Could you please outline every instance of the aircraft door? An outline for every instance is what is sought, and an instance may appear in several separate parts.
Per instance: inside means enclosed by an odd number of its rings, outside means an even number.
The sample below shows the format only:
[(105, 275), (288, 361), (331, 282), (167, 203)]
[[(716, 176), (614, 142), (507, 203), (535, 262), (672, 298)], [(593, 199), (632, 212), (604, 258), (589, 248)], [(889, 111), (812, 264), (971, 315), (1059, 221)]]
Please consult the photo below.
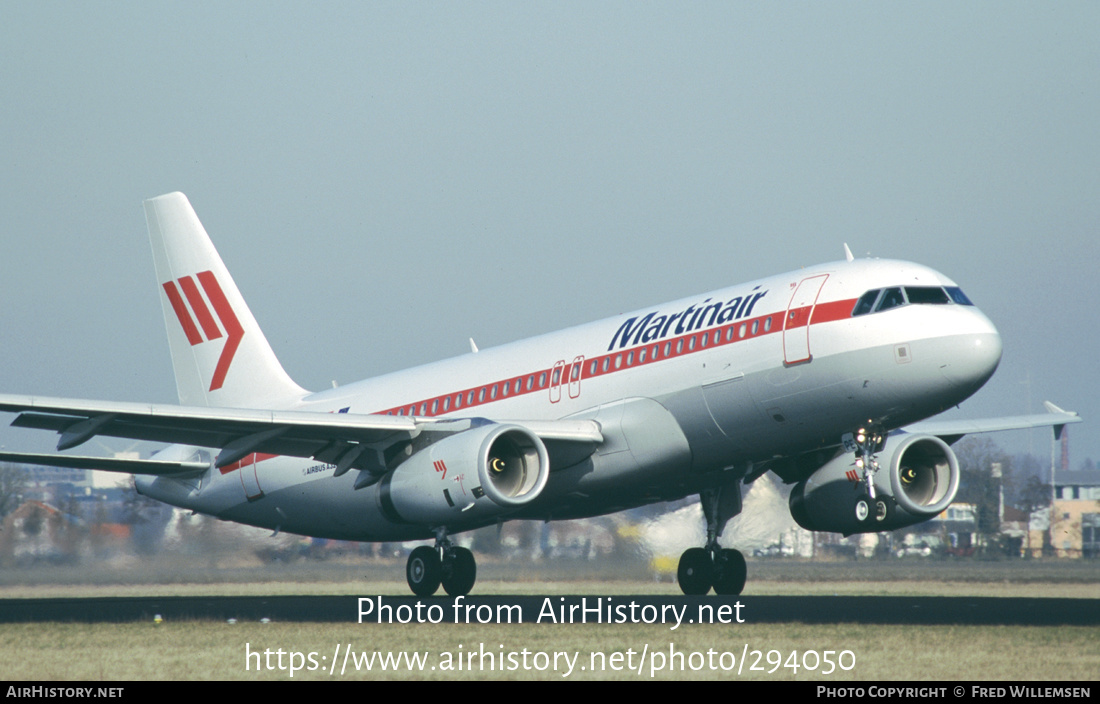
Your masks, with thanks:
[(549, 390), (551, 403), (558, 403), (561, 399), (561, 386), (564, 382), (563, 375), (564, 377), (565, 364), (564, 360), (559, 360), (554, 366), (551, 373)]
[(584, 356), (578, 356), (573, 361), (569, 375), (569, 396), (572, 400), (578, 398), (580, 394), (580, 383), (583, 372)]
[(264, 495), (259, 483), (256, 468), (257, 453), (253, 453), (242, 460), (239, 472), (245, 495), (248, 501), (254, 501), (260, 498)]
[(784, 362), (788, 365), (810, 362), (812, 358), (809, 335), (811, 318), (820, 292), (829, 275), (821, 274), (804, 279), (799, 283), (791, 297), (784, 320), (783, 336)]

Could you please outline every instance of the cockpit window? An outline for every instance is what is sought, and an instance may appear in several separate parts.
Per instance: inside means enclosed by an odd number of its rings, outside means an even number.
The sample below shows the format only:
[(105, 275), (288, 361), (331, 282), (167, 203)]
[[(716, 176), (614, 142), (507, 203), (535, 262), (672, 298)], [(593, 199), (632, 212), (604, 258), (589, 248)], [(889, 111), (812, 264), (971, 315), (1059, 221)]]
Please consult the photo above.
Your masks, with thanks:
[(943, 289), (939, 287), (905, 287), (906, 296), (910, 304), (948, 304), (950, 301), (947, 295)]
[(854, 316), (863, 315), (869, 313), (873, 310), (875, 302), (881, 290), (871, 290), (862, 295), (857, 303), (852, 315)]
[(908, 286), (871, 290), (864, 293), (858, 300), (852, 313), (853, 317), (886, 310), (911, 304), (924, 305), (946, 305), (952, 303), (969, 306), (974, 305), (958, 287), (918, 286)]
[(890, 288), (885, 290), (878, 303), (875, 311), (878, 312), (905, 305), (906, 302), (903, 294), (901, 288)]
[(945, 290), (952, 300), (956, 303), (962, 305), (972, 306), (974, 305), (966, 295), (962, 291), (959, 287), (947, 287)]

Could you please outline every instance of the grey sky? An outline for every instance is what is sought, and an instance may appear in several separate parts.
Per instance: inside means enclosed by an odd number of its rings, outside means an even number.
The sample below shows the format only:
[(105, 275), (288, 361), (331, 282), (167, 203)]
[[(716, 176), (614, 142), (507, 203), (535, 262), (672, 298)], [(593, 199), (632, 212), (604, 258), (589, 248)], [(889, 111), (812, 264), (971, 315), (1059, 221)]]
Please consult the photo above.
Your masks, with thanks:
[[(971, 417), (1036, 412), (1047, 398), (1086, 417), (1073, 431), (1073, 464), (1100, 452), (1095, 298), (1100, 206), (1100, 3), (340, 3), (91, 3), (9, 2), (0, 25), (0, 282), (0, 391), (172, 403), (175, 393), (140, 201), (175, 189), (187, 193), (287, 369), (304, 387), (319, 388), (465, 352), (470, 335), (483, 347), (839, 257), (846, 241), (855, 253), (920, 261), (953, 277), (998, 326), (1006, 344), (1003, 364), (991, 383), (957, 413)], [(3, 428), (0, 444), (43, 450), (55, 441), (47, 434)], [(1027, 433), (996, 436), (1008, 450), (1027, 450)], [(1047, 433), (1033, 434), (1034, 452), (1045, 457)]]

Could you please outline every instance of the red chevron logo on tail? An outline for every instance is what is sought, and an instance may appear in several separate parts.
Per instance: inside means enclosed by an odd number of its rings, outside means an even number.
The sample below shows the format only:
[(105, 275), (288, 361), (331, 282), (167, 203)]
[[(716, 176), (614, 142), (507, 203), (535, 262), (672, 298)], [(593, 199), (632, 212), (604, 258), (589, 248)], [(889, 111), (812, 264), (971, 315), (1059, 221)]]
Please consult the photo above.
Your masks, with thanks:
[(222, 338), (224, 333), (226, 341), (215, 368), (209, 389), (213, 391), (221, 388), (244, 334), (244, 330), (222, 290), (216, 278), (211, 271), (204, 271), (193, 276), (186, 276), (174, 281), (165, 282), (162, 286), (191, 346)]

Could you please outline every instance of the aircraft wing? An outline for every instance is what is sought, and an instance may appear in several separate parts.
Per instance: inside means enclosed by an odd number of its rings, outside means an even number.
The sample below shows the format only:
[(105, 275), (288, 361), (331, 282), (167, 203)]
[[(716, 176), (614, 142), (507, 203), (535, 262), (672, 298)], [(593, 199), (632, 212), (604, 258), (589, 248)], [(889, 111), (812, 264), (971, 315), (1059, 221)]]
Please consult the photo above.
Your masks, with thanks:
[(1052, 427), (1056, 438), (1060, 438), (1064, 425), (1081, 422), (1081, 418), (1077, 413), (1065, 411), (1052, 403), (1044, 402), (1048, 413), (1019, 416), (968, 420), (934, 420), (924, 421), (905, 427), (904, 432), (934, 435), (952, 444), (966, 435), (982, 433), (1043, 427)]
[[(338, 474), (353, 468), (379, 471), (381, 452), (396, 443), (411, 440), (423, 432), (456, 433), (488, 420), (478, 419), (424, 418), (400, 416), (158, 405), (124, 402), (107, 402), (0, 394), (0, 410), (17, 413), (13, 426), (57, 431), (61, 436), (57, 446), (59, 451), (73, 448), (98, 435), (221, 449), (214, 463), (218, 468), (230, 465), (254, 453), (315, 458), (338, 465)], [(546, 441), (594, 446), (603, 440), (598, 423), (587, 420), (512, 422), (524, 426)], [(191, 471), (195, 468), (140, 464), (110, 466), (90, 466), (104, 458), (71, 458), (68, 465), (51, 461), (47, 464), (137, 473), (162, 474)], [(13, 460), (42, 465), (49, 455), (13, 455)]]

